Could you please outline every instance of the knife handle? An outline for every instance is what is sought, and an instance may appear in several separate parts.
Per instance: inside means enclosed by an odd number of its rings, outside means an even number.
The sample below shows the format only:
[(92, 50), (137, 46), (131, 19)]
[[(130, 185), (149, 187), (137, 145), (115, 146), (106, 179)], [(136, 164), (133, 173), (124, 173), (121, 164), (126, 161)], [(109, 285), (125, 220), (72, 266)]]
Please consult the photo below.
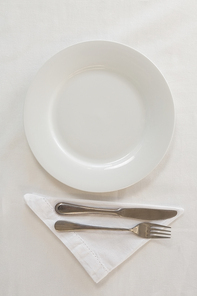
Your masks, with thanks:
[(118, 215), (119, 208), (105, 208), (93, 207), (85, 206), (74, 204), (62, 202), (61, 202), (57, 204), (56, 203), (55, 210), (56, 212), (61, 215), (74, 214), (100, 214), (98, 213), (107, 214), (113, 214)]

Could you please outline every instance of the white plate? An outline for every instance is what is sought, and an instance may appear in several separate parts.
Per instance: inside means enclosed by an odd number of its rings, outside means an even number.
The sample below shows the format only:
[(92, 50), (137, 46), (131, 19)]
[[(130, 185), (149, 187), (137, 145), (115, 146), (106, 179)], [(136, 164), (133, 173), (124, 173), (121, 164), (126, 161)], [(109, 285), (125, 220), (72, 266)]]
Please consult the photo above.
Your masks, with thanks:
[(117, 190), (127, 187), (139, 181), (152, 171), (162, 158), (167, 150), (172, 136), (174, 125), (174, 107), (172, 97), (168, 86), (163, 76), (153, 63), (141, 54), (130, 47), (116, 43), (105, 41), (92, 41), (77, 44), (66, 49), (55, 55), (41, 68), (29, 89), (26, 100), (24, 114), (25, 131), (30, 146), (34, 155), (45, 170), (58, 180), (70, 186), (81, 190), (93, 192), (105, 192)]

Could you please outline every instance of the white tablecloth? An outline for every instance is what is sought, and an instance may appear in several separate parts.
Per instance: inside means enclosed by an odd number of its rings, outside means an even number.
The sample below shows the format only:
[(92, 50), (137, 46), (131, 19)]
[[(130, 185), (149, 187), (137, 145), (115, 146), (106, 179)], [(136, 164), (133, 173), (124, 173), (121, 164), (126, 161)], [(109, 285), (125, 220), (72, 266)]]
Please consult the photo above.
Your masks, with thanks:
[[(63, 295), (75, 296), (79, 295), (112, 296), (128, 295), (141, 296), (178, 296), (182, 295), (191, 296), (197, 295), (197, 254), (196, 250), (197, 238), (197, 198), (197, 85), (196, 81), (197, 63), (197, 2), (193, 0), (167, 0), (163, 1), (111, 0), (68, 0), (2, 1), (0, 3), (1, 40), (0, 53), (1, 64), (0, 115), (0, 183), (1, 200), (0, 207), (0, 294), (6, 296), (44, 296)], [(92, 194), (78, 191), (60, 183), (48, 174), (37, 162), (31, 152), (25, 137), (23, 123), (23, 109), (26, 93), (32, 79), (43, 63), (56, 53), (68, 46), (78, 42), (97, 39), (110, 40), (129, 45), (144, 54), (154, 62), (165, 76), (173, 95), (176, 112), (176, 126), (173, 141), (167, 154), (157, 168), (143, 180), (130, 188), (116, 192), (104, 194)], [(182, 207), (186, 210), (184, 215), (174, 222), (171, 241), (152, 241), (143, 247), (98, 284), (95, 284), (76, 259), (43, 223), (30, 210), (24, 202), (23, 194), (33, 192), (62, 198), (68, 194), (76, 198), (111, 201), (141, 203)]]

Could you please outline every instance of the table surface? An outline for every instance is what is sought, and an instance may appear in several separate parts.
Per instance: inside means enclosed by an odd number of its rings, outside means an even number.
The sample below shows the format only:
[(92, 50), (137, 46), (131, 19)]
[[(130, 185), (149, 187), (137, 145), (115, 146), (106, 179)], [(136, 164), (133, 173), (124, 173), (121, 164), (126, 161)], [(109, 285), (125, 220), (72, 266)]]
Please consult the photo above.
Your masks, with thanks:
[[(197, 2), (193, 0), (156, 1), (86, 0), (60, 0), (10, 1), (0, 1), (1, 39), (0, 54), (1, 64), (0, 113), (0, 132), (1, 136), (0, 151), (0, 186), (1, 190), (0, 227), (1, 240), (0, 247), (1, 260), (0, 269), (0, 293), (5, 296), (64, 295), (74, 296), (79, 295), (111, 296), (128, 295), (175, 296), (185, 295), (190, 296), (197, 295), (197, 255), (196, 251), (197, 237), (197, 211), (197, 134), (197, 85), (196, 81), (197, 59)], [(140, 182), (126, 189), (111, 193), (95, 194), (85, 193), (68, 187), (55, 180), (40, 166), (30, 151), (24, 132), (23, 119), (23, 108), (28, 87), (39, 68), (52, 56), (61, 50), (77, 42), (97, 39), (108, 40), (123, 43), (136, 49), (152, 60), (162, 72), (168, 83), (174, 99), (176, 114), (176, 125), (173, 140), (168, 152), (156, 169)], [(185, 214), (173, 223), (171, 241), (151, 241), (118, 267), (99, 283), (95, 284), (76, 259), (54, 235), (25, 204), (23, 194), (33, 192), (53, 196), (65, 197), (69, 194), (80, 198), (121, 202), (146, 203), (150, 205), (162, 205), (184, 207)]]

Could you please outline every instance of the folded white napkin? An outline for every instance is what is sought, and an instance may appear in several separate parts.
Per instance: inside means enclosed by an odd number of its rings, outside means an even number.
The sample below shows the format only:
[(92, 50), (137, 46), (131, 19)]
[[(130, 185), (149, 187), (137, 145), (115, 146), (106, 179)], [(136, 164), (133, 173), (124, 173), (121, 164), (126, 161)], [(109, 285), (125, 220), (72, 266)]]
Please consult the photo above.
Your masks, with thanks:
[[(59, 232), (54, 229), (54, 223), (58, 220), (64, 220), (86, 224), (106, 226), (113, 227), (113, 226), (122, 227), (131, 227), (143, 221), (139, 220), (105, 215), (77, 215), (61, 216), (56, 213), (54, 209), (55, 205), (59, 202), (68, 202), (92, 206), (112, 207), (112, 203), (105, 202), (77, 200), (72, 198), (64, 198), (48, 197), (35, 194), (26, 194), (24, 197), (27, 204), (36, 214), (65, 245), (74, 255), (79, 261), (88, 273), (96, 283), (103, 279), (106, 275), (129, 257), (149, 240), (141, 238), (129, 232), (107, 231), (93, 231), (67, 232)], [(169, 209), (174, 209), (178, 211), (177, 216), (167, 220), (153, 221), (159, 224), (168, 225), (183, 213), (183, 209), (179, 208), (153, 206), (134, 204), (125, 204), (113, 203), (113, 207), (139, 207)]]

